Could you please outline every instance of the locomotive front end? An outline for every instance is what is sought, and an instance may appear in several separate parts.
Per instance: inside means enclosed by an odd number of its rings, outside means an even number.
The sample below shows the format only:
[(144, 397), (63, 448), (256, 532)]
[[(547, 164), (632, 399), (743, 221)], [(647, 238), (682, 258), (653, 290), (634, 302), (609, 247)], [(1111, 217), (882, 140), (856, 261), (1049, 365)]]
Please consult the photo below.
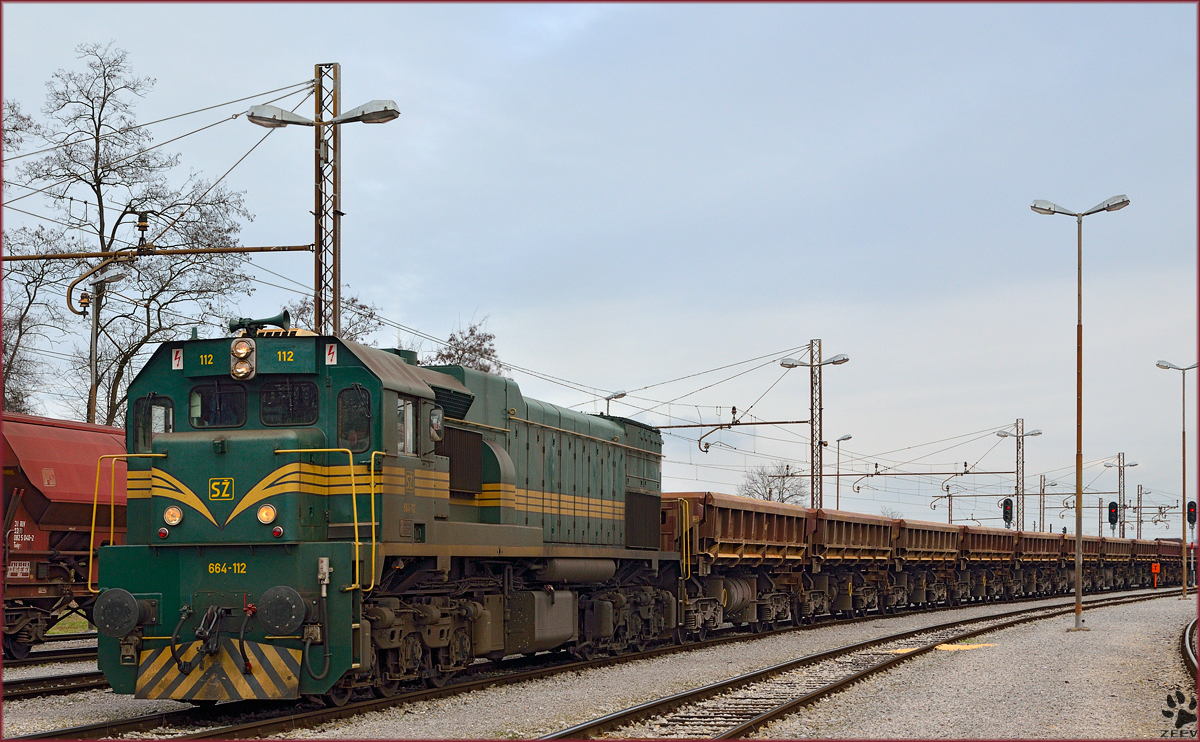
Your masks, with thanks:
[(116, 692), (140, 697), (196, 701), (291, 698), (324, 693), (345, 671), (363, 663), (354, 638), (366, 636), (360, 621), (330, 621), (330, 616), (361, 618), (361, 568), (372, 563), (373, 533), (370, 456), (364, 443), (372, 438), (370, 400), (377, 392), (369, 375), (344, 352), (339, 366), (336, 340), (286, 330), (249, 333), (233, 338), (163, 344), (130, 387), (127, 438), (129, 545), (103, 548), (95, 620), (99, 633), (99, 664)]

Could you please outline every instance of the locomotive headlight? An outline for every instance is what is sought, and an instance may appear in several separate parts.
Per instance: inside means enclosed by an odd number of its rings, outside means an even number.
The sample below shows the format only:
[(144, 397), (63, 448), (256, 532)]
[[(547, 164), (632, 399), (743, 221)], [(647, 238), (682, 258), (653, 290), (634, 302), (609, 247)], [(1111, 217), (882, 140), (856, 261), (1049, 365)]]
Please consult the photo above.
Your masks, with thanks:
[(257, 515), (258, 520), (263, 524), (270, 524), (276, 519), (276, 508), (270, 504), (264, 504), (258, 508)]
[(254, 348), (253, 344), (249, 341), (245, 339), (239, 339), (233, 343), (231, 351), (234, 356), (240, 359), (245, 359), (253, 352)]
[(248, 380), (254, 378), (256, 374), (256, 343), (252, 338), (246, 337), (233, 339), (230, 346), (230, 375), (239, 380)]
[(168, 526), (176, 526), (181, 522), (183, 513), (180, 507), (172, 505), (166, 508), (163, 517)]

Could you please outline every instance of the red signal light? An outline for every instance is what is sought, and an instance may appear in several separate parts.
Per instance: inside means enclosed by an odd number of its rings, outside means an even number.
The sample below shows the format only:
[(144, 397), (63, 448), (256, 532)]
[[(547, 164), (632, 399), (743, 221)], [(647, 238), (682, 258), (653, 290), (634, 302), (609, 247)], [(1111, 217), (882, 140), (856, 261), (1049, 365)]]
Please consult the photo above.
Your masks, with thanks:
[(165, 527), (163, 527), (158, 530), (158, 536), (162, 539), (166, 539), (169, 534), (169, 530)]
[(284, 530), (282, 526), (277, 525), (272, 529), (272, 533), (274, 537), (279, 538), (283, 536)]

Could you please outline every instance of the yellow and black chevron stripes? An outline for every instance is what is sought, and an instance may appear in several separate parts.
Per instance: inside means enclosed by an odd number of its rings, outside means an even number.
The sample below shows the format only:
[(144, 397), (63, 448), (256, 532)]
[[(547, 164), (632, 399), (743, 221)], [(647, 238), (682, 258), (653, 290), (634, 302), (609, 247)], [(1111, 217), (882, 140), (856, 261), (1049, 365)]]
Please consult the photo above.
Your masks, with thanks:
[(151, 470), (145, 470), (141, 471), (128, 471), (127, 476), (127, 498), (132, 499), (147, 499), (151, 497)]
[[(244, 642), (251, 669), (249, 675), (243, 672), (242, 658), (235, 639), (222, 638), (218, 655), (206, 656), (187, 675), (183, 675), (174, 661), (169, 646), (141, 652), (134, 697), (145, 699), (202, 700), (245, 700), (249, 699), (276, 700), (298, 698), (301, 651), (253, 642)], [(203, 644), (197, 641), (179, 649), (181, 659), (186, 662), (195, 659)]]
[(151, 494), (156, 497), (163, 497), (184, 503), (206, 517), (215, 526), (219, 525), (204, 503), (186, 486), (169, 474), (159, 469), (152, 469)]

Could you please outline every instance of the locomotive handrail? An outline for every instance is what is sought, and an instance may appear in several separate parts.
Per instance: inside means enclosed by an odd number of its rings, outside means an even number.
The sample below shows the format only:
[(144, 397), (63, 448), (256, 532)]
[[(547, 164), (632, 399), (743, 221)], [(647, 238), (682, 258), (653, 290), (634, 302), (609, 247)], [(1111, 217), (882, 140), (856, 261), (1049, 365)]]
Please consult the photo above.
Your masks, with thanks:
[[(352, 504), (352, 509), (354, 532), (354, 583), (341, 589), (344, 593), (362, 588), (360, 577), (360, 555), (359, 524), (357, 514), (357, 495), (354, 470), (353, 453), (349, 448), (306, 448), (304, 449), (276, 449), (274, 454), (301, 453), (346, 453), (348, 457)], [(372, 514), (372, 559), (374, 560), (375, 545), (374, 514)], [(372, 495), (372, 508), (373, 510), (374, 499)], [(374, 573), (374, 564), (372, 570), (372, 577)]]
[(370, 496), (371, 500), (372, 561), (371, 562), (371, 583), (370, 587), (364, 589), (364, 592), (372, 591), (375, 586), (376, 564), (376, 549), (374, 545), (376, 538), (375, 526), (376, 521), (375, 508), (376, 481), (375, 476), (375, 458), (377, 455), (386, 457), (386, 452), (382, 451), (373, 451), (370, 460), (371, 492)]
[(96, 576), (97, 587), (93, 590), (92, 583), (92, 566), (97, 561), (89, 557), (95, 552), (94, 541), (101, 469), (104, 459), (114, 459), (111, 469), (110, 486), (110, 531), (109, 542), (111, 546), (115, 532), (115, 459), (127, 460), (129, 458), (165, 458), (167, 454), (147, 453), (149, 454), (135, 454), (103, 455), (98, 457), (89, 542), (89, 550), (88, 581), (87, 588), (89, 592), (96, 594), (101, 593), (98, 588), (99, 576), (97, 569)]

